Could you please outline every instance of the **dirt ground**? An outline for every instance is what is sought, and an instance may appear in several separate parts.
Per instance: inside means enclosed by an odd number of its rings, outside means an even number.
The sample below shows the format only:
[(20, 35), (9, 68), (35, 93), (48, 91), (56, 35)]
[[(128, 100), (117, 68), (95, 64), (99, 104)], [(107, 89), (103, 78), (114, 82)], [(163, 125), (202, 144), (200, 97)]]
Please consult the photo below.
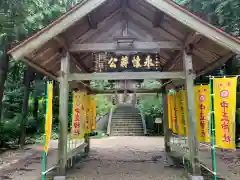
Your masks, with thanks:
[[(79, 179), (88, 180), (135, 180), (133, 179), (142, 180), (177, 180), (186, 179), (183, 175), (183, 169), (167, 166), (165, 162), (164, 147), (164, 143), (163, 138), (155, 137), (108, 137), (110, 138), (96, 139), (91, 139), (91, 151), (88, 158), (83, 161), (78, 163), (73, 169), (69, 170), (67, 176), (69, 180), (74, 180), (72, 179), (81, 180)], [(39, 179), (41, 171), (41, 149), (39, 146), (35, 146), (28, 150), (23, 150), (16, 155), (11, 154), (12, 160), (17, 161), (21, 155), (27, 158), (22, 159), (16, 163), (1, 169), (0, 165), (0, 179), (5, 180), (9, 179), (22, 180), (35, 180)], [(56, 162), (56, 150), (55, 150), (57, 142), (53, 141), (48, 160), (49, 167)], [(7, 154), (6, 154), (0, 158), (6, 162)]]

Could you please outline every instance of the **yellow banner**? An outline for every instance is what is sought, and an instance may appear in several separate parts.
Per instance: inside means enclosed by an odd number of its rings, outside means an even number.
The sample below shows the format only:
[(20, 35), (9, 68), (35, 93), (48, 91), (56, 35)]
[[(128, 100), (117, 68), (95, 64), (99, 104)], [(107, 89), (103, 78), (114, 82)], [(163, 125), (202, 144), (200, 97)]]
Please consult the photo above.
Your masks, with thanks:
[(88, 129), (90, 133), (92, 130), (92, 100), (91, 96), (93, 95), (88, 95), (88, 120), (89, 126), (88, 124), (89, 129)]
[(213, 80), (214, 104), (215, 130), (216, 142), (216, 146), (220, 148), (227, 149), (236, 149), (235, 144), (235, 129), (236, 103), (237, 78), (235, 77), (233, 78), (214, 78)]
[(176, 95), (176, 114), (177, 118), (178, 132), (179, 135), (184, 135), (184, 125), (182, 113), (183, 113), (182, 110), (181, 105), (182, 107), (181, 102), (181, 97), (182, 99), (181, 94), (181, 92), (177, 92)]
[(91, 132), (91, 121), (90, 116), (91, 118), (90, 114), (90, 110), (89, 105), (90, 105), (90, 101), (89, 99), (90, 99), (88, 94), (85, 94), (84, 97), (84, 105), (85, 119), (85, 128), (86, 132)]
[(210, 86), (208, 85), (201, 85), (199, 86), (195, 86), (195, 96), (196, 110), (196, 114), (197, 130), (198, 140), (201, 142), (210, 142), (210, 135), (211, 137), (210, 130), (210, 90)]
[(178, 127), (177, 120), (176, 105), (176, 94), (172, 94), (171, 97), (171, 104), (170, 102), (171, 106), (171, 112), (172, 126), (173, 128), (172, 129), (173, 133), (178, 133)]
[(83, 105), (83, 98), (84, 94), (80, 92), (73, 92), (73, 102), (72, 119), (72, 123), (71, 136), (73, 139), (77, 139), (85, 137), (84, 136), (84, 121), (85, 123), (83, 116), (84, 116)]
[(183, 89), (181, 93), (182, 97), (182, 102), (184, 117), (183, 115), (184, 120), (183, 120), (185, 128), (185, 135), (188, 136), (188, 123), (187, 114), (187, 110), (186, 95), (186, 91), (184, 90)]
[(167, 95), (167, 99), (168, 111), (168, 125), (169, 129), (172, 129), (172, 118), (171, 117), (172, 113), (171, 110), (172, 112), (171, 105), (171, 99), (172, 99), (171, 95)]
[(44, 150), (47, 154), (49, 148), (49, 144), (51, 139), (52, 127), (52, 108), (53, 92), (53, 86), (52, 82), (49, 82), (47, 85), (47, 100), (46, 105), (47, 105), (46, 109), (45, 130), (45, 139)]
[(93, 94), (91, 97), (91, 109), (92, 113), (91, 111), (92, 117), (92, 130), (95, 130), (96, 128), (96, 106), (95, 97)]

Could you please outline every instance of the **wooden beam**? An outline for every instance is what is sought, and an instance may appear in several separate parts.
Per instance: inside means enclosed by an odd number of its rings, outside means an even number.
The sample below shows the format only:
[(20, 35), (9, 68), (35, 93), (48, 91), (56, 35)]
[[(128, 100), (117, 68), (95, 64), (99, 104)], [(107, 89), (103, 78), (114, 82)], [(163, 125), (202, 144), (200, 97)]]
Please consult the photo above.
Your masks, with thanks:
[(163, 70), (167, 70), (166, 71), (171, 69), (182, 59), (182, 55), (181, 52), (182, 54), (181, 50), (176, 56), (168, 60), (166, 64), (163, 66)]
[(51, 24), (43, 30), (38, 33), (30, 39), (25, 42), (22, 43), (18, 46), (10, 51), (9, 52), (15, 60), (18, 60), (29, 54), (43, 45), (51, 39), (59, 34), (64, 31), (82, 18), (107, 1), (108, 0), (89, 0), (83, 2), (82, 6), (76, 10), (72, 12), (67, 16), (58, 21)]
[(59, 100), (59, 118), (60, 128), (59, 135), (58, 148), (59, 152), (58, 156), (59, 164), (59, 174), (64, 176), (66, 175), (67, 155), (67, 146), (68, 126), (68, 100), (69, 90), (68, 77), (70, 65), (70, 58), (69, 53), (66, 53), (66, 56), (61, 59), (61, 70), (59, 80), (60, 83), (59, 86), (60, 93), (58, 94), (60, 95)]
[(88, 39), (97, 34), (98, 34), (103, 31), (110, 28), (112, 26), (121, 19), (120, 12), (120, 10), (117, 11), (113, 13), (102, 21), (103, 22), (98, 23), (98, 28), (96, 29), (91, 29), (84, 34), (77, 38), (71, 43), (73, 44), (78, 43), (82, 43), (88, 41)]
[[(162, 92), (162, 88), (154, 88), (150, 89), (142, 89), (130, 90), (128, 91), (132, 91), (138, 93), (150, 93), (148, 94), (155, 93), (160, 93)], [(116, 93), (116, 89), (110, 89), (106, 90), (96, 89), (91, 88), (91, 92), (97, 94), (114, 94)], [(125, 93), (124, 92), (124, 90), (119, 91), (118, 89), (117, 92), (119, 94)]]
[(78, 58), (73, 54), (71, 54), (71, 57), (75, 64), (79, 65), (81, 70), (84, 72), (89, 73), (92, 71), (87, 67), (83, 61), (84, 60), (79, 58), (79, 60), (77, 60)]
[(58, 60), (60, 61), (61, 54), (58, 52), (53, 55), (48, 59), (44, 61), (42, 61), (44, 62), (40, 64), (44, 67), (50, 67), (47, 65), (51, 64), (54, 59), (59, 58)]
[(147, 19), (143, 16), (131, 9), (127, 8), (128, 17), (129, 17), (131, 21), (136, 22), (144, 28), (150, 30), (148, 31), (152, 33), (150, 34), (154, 34), (158, 36), (161, 36), (166, 39), (171, 40), (179, 40), (178, 38), (174, 36), (170, 33), (163, 29), (159, 27), (155, 28), (152, 28), (152, 22)]
[(220, 58), (212, 63), (208, 64), (207, 65), (196, 72), (196, 76), (198, 77), (202, 75), (206, 74), (219, 67), (223, 66), (224, 62), (225, 63), (235, 55), (235, 53), (231, 53), (227, 54), (227, 55)]
[[(69, 54), (71, 59), (72, 59), (73, 63), (75, 64), (77, 69), (81, 72), (90, 72), (87, 67), (82, 64), (83, 63), (78, 62), (74, 56), (75, 55)], [(66, 42), (62, 37), (58, 36), (54, 37), (55, 40), (63, 47), (64, 47), (64, 48), (67, 52), (69, 48)]]
[(87, 17), (89, 24), (92, 30), (93, 29), (97, 29), (97, 22), (93, 20), (91, 14), (88, 14)]
[[(192, 32), (194, 33), (190, 33), (185, 39), (184, 46), (184, 48), (187, 48), (191, 43), (193, 46), (194, 48), (194, 44), (195, 44), (199, 41), (200, 41), (202, 37), (203, 36), (196, 32)], [(175, 56), (176, 57), (171, 59), (173, 60), (169, 60), (164, 66), (163, 69), (166, 70), (172, 70), (176, 65), (180, 60), (181, 62), (182, 56), (182, 51), (181, 51)]]
[(162, 102), (164, 103), (163, 107), (164, 105), (163, 121), (164, 131), (164, 139), (165, 149), (165, 153), (170, 153), (171, 151), (171, 149), (169, 145), (170, 141), (170, 133), (169, 126), (168, 121), (169, 123), (169, 118), (170, 118), (172, 117), (168, 117), (168, 100), (166, 87), (163, 87), (162, 90)]
[(96, 80), (133, 80), (152, 79), (185, 79), (185, 76), (183, 72), (111, 72), (107, 73), (76, 73), (70, 74), (68, 80), (71, 81), (77, 81)]
[(185, 80), (186, 90), (188, 119), (188, 126), (189, 132), (188, 139), (188, 143), (190, 154), (190, 163), (192, 167), (192, 170), (193, 176), (200, 176), (201, 172), (200, 165), (198, 161), (199, 141), (198, 143), (197, 132), (196, 113), (194, 87), (194, 79), (195, 75), (193, 70), (192, 59), (192, 55), (187, 53), (185, 49), (183, 53), (184, 67), (185, 75), (186, 79)]
[(223, 47), (224, 47), (236, 53), (236, 54), (240, 54), (240, 40), (237, 39), (232, 37), (226, 33), (222, 31), (217, 30), (216, 28), (212, 26), (208, 23), (193, 15), (191, 15), (184, 10), (183, 10), (174, 3), (170, 1), (162, 0), (147, 0), (145, 1), (160, 10), (166, 14), (173, 18), (192, 29), (200, 33), (206, 37), (212, 40)]
[(121, 47), (116, 43), (101, 43), (83, 44), (73, 44), (69, 49), (70, 52), (83, 52), (81, 51), (88, 52), (108, 52), (121, 50), (132, 51), (143, 51), (143, 52), (151, 50), (156, 50), (157, 53), (159, 50), (160, 49), (179, 49), (181, 48), (181, 44), (179, 42), (175, 41), (168, 41), (150, 42), (139, 42), (135, 41), (137, 42), (133, 42), (133, 46)]
[(29, 59), (26, 58), (22, 60), (24, 62), (37, 71), (47, 76), (56, 81), (58, 81), (58, 77), (57, 79), (56, 75), (42, 67), (42, 66), (36, 64), (29, 60)]
[(165, 15), (164, 14), (164, 13), (158, 10), (154, 13), (154, 17), (153, 26), (154, 28), (159, 27), (160, 27), (161, 23), (163, 20)]
[(96, 43), (101, 42), (101, 43), (106, 42), (112, 42), (114, 38), (113, 36), (120, 35), (122, 30), (121, 31), (122, 26), (122, 22), (121, 21), (117, 21), (119, 22), (114, 23), (110, 26), (105, 26), (107, 27), (101, 30), (101, 31), (99, 30), (97, 34), (95, 34), (88, 39), (87, 42), (92, 43), (92, 42)]

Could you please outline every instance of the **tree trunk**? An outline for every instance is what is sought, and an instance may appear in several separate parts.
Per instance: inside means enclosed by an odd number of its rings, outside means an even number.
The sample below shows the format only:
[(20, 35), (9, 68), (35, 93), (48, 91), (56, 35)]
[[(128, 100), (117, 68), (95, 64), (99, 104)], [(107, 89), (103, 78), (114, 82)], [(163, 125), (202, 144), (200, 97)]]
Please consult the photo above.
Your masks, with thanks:
[(8, 49), (9, 51), (9, 46), (7, 42), (4, 50), (4, 53), (2, 59), (0, 61), (0, 122), (1, 124), (2, 110), (2, 104), (4, 89), (5, 82), (7, 77), (8, 68), (9, 64), (9, 56), (7, 54)]
[(25, 143), (26, 133), (26, 125), (28, 113), (28, 105), (29, 97), (30, 81), (31, 77), (33, 74), (30, 68), (28, 67), (27, 71), (24, 74), (24, 91), (23, 104), (22, 113), (22, 117), (20, 125), (20, 136), (19, 140), (20, 148), (24, 148), (23, 147)]
[[(39, 103), (39, 99), (38, 101), (39, 95), (36, 93), (34, 93), (34, 98), (33, 96), (34, 100), (33, 99), (34, 102), (33, 107), (34, 105), (33, 110), (33, 116), (36, 121), (38, 117)], [(42, 79), (42, 78), (39, 73), (36, 73), (34, 80), (36, 81)]]

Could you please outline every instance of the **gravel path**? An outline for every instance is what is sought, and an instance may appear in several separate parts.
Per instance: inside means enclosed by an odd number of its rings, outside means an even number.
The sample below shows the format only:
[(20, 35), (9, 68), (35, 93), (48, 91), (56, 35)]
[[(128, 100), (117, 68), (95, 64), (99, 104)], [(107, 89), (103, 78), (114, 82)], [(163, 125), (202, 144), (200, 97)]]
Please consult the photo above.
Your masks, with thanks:
[(76, 165), (74, 169), (70, 170), (67, 175), (69, 179), (100, 180), (149, 180), (181, 180), (181, 179), (185, 180), (183, 173), (183, 169), (179, 169), (175, 167), (165, 167), (164, 146), (163, 148), (164, 143), (163, 138), (155, 137), (111, 137), (103, 139), (97, 139), (91, 140), (91, 150), (89, 158), (80, 163)]

